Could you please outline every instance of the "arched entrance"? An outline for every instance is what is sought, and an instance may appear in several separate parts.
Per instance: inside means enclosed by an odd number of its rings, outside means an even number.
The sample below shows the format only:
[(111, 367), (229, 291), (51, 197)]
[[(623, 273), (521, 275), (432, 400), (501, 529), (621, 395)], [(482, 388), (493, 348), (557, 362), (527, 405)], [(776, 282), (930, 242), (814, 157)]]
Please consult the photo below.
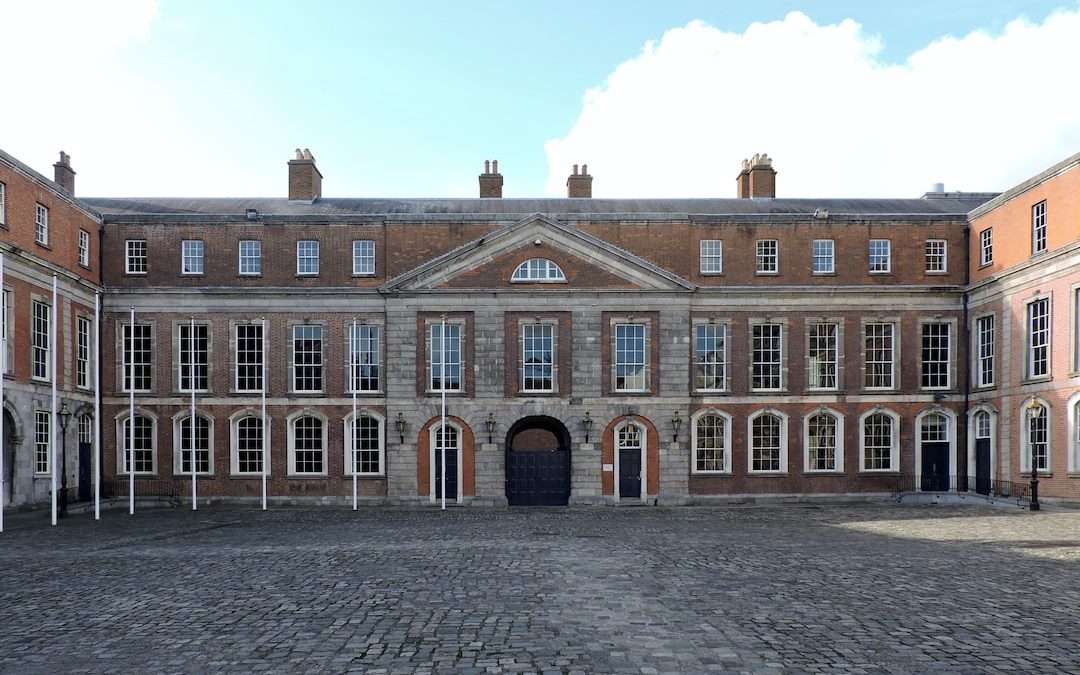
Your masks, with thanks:
[(3, 437), (0, 441), (2, 445), (3, 461), (3, 474), (0, 478), (3, 482), (3, 505), (11, 504), (13, 499), (14, 454), (16, 431), (14, 419), (6, 409), (2, 411), (3, 416), (4, 428)]
[(509, 429), (506, 440), (506, 496), (510, 505), (567, 505), (570, 493), (570, 434), (564, 425), (554, 418), (543, 416), (534, 416), (521, 419)]

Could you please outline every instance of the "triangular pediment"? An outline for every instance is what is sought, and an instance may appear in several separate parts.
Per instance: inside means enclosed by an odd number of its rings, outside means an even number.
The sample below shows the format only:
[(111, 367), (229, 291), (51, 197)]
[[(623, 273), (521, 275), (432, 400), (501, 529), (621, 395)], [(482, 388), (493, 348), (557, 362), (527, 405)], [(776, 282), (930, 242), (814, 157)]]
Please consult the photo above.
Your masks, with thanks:
[[(457, 248), (385, 284), (383, 291), (418, 291), (440, 289), (494, 288), (507, 290), (612, 289), (655, 291), (692, 291), (694, 286), (681, 278), (601, 239), (541, 214), (534, 214)], [(565, 273), (566, 283), (520, 283), (511, 281), (511, 276), (518, 265), (531, 258), (544, 258), (555, 262)]]

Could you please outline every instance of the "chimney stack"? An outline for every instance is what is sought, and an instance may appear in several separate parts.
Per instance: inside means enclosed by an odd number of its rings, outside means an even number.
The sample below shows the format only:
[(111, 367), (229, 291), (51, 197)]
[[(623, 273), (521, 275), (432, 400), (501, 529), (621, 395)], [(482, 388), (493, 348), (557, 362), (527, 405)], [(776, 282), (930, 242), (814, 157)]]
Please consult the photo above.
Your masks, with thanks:
[(567, 180), (567, 198), (592, 198), (592, 176), (588, 174), (587, 168), (587, 164), (582, 164), (580, 174), (578, 165), (574, 164), (572, 168), (572, 173)]
[(479, 177), (479, 198), (502, 198), (503, 178), (498, 169), (498, 160), (485, 160), (484, 165), (484, 171)]
[(70, 167), (70, 156), (63, 151), (60, 151), (60, 160), (54, 164), (54, 180), (59, 186), (72, 195), (74, 194), (74, 183), (76, 172)]
[(322, 173), (316, 168), (315, 159), (308, 148), (301, 151), (298, 147), (295, 152), (297, 158), (288, 162), (289, 168), (289, 176), (288, 199), (292, 201), (312, 201), (321, 197)]
[(772, 167), (772, 159), (765, 153), (756, 154), (749, 160), (743, 160), (741, 170), (737, 178), (737, 198), (775, 198), (776, 194), (775, 180), (776, 172)]

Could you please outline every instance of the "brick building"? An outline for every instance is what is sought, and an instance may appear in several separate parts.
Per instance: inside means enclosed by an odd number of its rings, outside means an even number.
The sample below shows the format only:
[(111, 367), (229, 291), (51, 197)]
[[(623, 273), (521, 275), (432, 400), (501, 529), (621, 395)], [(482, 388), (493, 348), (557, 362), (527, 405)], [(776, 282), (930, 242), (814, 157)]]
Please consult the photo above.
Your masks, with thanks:
[[(288, 199), (87, 199), (86, 217), (101, 224), (101, 350), (103, 475), (121, 491), (129, 471), (122, 450), (130, 445), (140, 492), (170, 488), (189, 495), (193, 453), (200, 496), (257, 500), (265, 469), (271, 500), (349, 500), (355, 472), (361, 501), (373, 503), (435, 503), (440, 495), (441, 451), (447, 449), (447, 496), (453, 502), (478, 504), (685, 503), (762, 497), (827, 498), (880, 495), (900, 488), (927, 491), (990, 489), (990, 481), (1019, 480), (1030, 438), (1047, 463), (1044, 490), (1058, 496), (1076, 495), (1077, 441), (1072, 383), (1076, 318), (1063, 309), (1045, 319), (1057, 340), (1038, 332), (1032, 350), (1045, 356), (1047, 373), (1028, 378), (1022, 349), (1031, 310), (1031, 288), (1076, 308), (1077, 156), (1004, 194), (932, 192), (914, 199), (777, 199), (775, 170), (766, 155), (746, 161), (737, 176), (735, 199), (594, 199), (587, 166), (572, 168), (565, 199), (504, 199), (498, 162), (485, 162), (477, 199), (322, 199), (322, 175), (309, 151), (288, 162)], [(1007, 239), (1030, 229), (1018, 219), (1040, 199), (1046, 251), (1019, 258)], [(999, 256), (980, 266), (979, 231), (996, 227)], [(448, 427), (440, 432), (442, 389), (446, 389)], [(1049, 409), (1040, 418), (1028, 398)], [(990, 368), (991, 380), (970, 380)]]

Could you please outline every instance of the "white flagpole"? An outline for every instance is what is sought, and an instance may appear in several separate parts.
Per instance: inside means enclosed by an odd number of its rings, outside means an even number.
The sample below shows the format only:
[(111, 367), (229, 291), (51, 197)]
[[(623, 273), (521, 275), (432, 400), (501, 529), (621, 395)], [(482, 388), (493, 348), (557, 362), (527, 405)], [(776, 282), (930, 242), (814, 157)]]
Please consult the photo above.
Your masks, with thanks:
[(445, 314), (441, 319), (440, 354), (441, 379), (440, 383), (441, 395), (441, 425), (440, 429), (441, 443), (441, 509), (445, 510), (446, 506), (446, 433), (446, 384), (445, 380), (446, 372), (445, 333), (446, 326)]
[(189, 334), (189, 383), (191, 390), (189, 423), (190, 439), (190, 457), (192, 488), (192, 511), (197, 510), (197, 472), (196, 449), (195, 388), (195, 323), (192, 315), (190, 319)]
[(57, 338), (56, 334), (58, 306), (57, 277), (54, 273), (52, 291), (52, 309), (50, 319), (51, 394), (50, 440), (53, 445), (51, 480), (52, 495), (51, 506), (52, 511), (51, 520), (53, 526), (57, 525), (58, 510), (57, 505), (57, 487), (59, 458), (64, 449), (60, 448), (56, 451), (56, 424), (58, 412), (57, 371)]
[(131, 305), (130, 316), (129, 347), (128, 363), (129, 367), (129, 399), (128, 442), (125, 450), (127, 458), (127, 468), (129, 475), (129, 516), (134, 514), (135, 471), (134, 462), (135, 406), (135, 374), (134, 351), (135, 319), (135, 308)]
[(357, 510), (358, 504), (358, 482), (356, 460), (356, 432), (357, 422), (356, 418), (357, 408), (357, 359), (358, 345), (357, 322), (354, 317), (352, 327), (352, 333), (350, 337), (350, 382), (352, 389), (352, 413), (351, 448), (350, 456), (352, 464), (353, 511)]
[(94, 456), (95, 520), (100, 520), (100, 499), (101, 463), (100, 440), (101, 417), (100, 366), (100, 293), (95, 293), (94, 338), (94, 378), (95, 400), (94, 425)]
[(6, 370), (7, 335), (7, 316), (6, 295), (3, 291), (4, 279), (4, 255), (0, 252), (0, 303), (3, 303), (2, 319), (4, 323), (2, 327), (3, 339), (0, 343), (0, 532), (3, 532), (4, 522), (4, 510), (6, 503), (4, 487), (4, 460), (3, 443), (5, 438), (3, 400), (4, 396), (4, 374)]
[(262, 476), (262, 510), (267, 510), (267, 483), (269, 459), (266, 451), (268, 436), (266, 409), (266, 399), (268, 383), (267, 376), (267, 345), (269, 339), (267, 333), (267, 321), (263, 317), (261, 330), (262, 344), (262, 376), (261, 399), (261, 415), (262, 429), (261, 442)]

